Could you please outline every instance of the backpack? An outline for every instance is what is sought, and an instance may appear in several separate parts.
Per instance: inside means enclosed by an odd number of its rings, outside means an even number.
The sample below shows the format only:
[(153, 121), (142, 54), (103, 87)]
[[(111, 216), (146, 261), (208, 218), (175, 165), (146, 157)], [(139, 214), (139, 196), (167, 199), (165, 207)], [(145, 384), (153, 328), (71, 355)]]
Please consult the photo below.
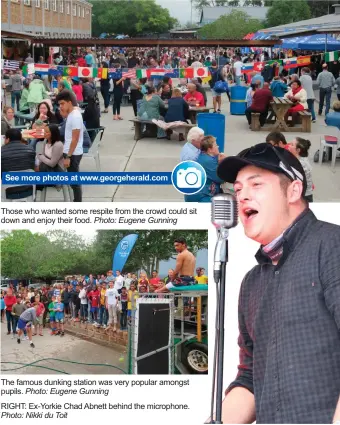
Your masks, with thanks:
[(221, 93), (221, 94), (229, 91), (229, 89), (228, 84), (224, 81), (219, 80), (219, 81), (216, 82), (213, 88), (213, 90), (217, 93)]

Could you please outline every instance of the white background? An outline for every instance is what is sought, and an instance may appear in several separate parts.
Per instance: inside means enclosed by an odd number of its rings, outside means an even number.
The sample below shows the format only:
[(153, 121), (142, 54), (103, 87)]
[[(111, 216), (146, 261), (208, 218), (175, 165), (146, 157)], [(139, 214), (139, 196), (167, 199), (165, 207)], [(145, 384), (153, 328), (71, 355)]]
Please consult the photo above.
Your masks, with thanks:
[[(212, 267), (210, 265), (209, 287), (209, 350), (210, 354), (209, 363), (210, 371), (209, 376), (190, 376), (190, 386), (181, 388), (158, 387), (130, 388), (113, 387), (109, 396), (105, 397), (101, 395), (81, 396), (31, 396), (29, 400), (26, 396), (2, 397), (0, 402), (65, 402), (70, 401), (74, 403), (86, 402), (99, 403), (106, 402), (116, 403), (120, 402), (127, 403), (133, 402), (146, 403), (187, 403), (191, 409), (187, 411), (119, 411), (114, 410), (108, 411), (97, 410), (93, 411), (69, 411), (69, 419), (65, 420), (58, 419), (38, 421), (51, 424), (85, 421), (84, 424), (102, 421), (119, 422), (134, 421), (138, 423), (187, 424), (203, 423), (209, 415), (210, 405), (212, 359), (214, 335), (215, 303), (215, 286), (212, 275)], [(242, 226), (238, 225), (235, 229), (231, 229), (229, 240), (229, 262), (227, 267), (226, 290), (225, 352), (224, 388), (235, 378), (237, 372), (238, 354), (237, 339), (238, 335), (237, 316), (238, 295), (241, 281), (246, 272), (256, 264), (254, 256), (258, 248), (258, 244), (245, 237)], [(213, 264), (213, 257), (216, 238), (215, 228), (210, 224), (210, 205), (194, 205), (198, 208), (199, 214), (195, 216), (178, 216), (179, 220), (177, 228), (186, 229), (209, 229), (209, 265)], [(311, 208), (319, 219), (340, 225), (340, 204), (311, 204)], [(42, 376), (36, 375), (6, 375), (6, 378), (35, 379), (45, 379), (47, 375)], [(188, 205), (183, 203), (161, 204), (151, 204), (158, 208), (168, 206), (172, 208), (182, 208)], [(1, 225), (2, 229), (19, 228), (28, 228), (24, 225)], [(132, 203), (122, 204), (115, 203), (110, 205), (122, 208), (132, 208)], [(149, 377), (120, 376), (119, 379), (135, 380)], [(20, 424), (22, 420), (4, 420), (0, 423), (7, 424)], [(43, 208), (54, 207), (65, 208), (65, 204), (45, 204)], [(187, 379), (187, 376), (177, 375), (159, 378)], [(49, 379), (61, 377), (71, 380), (71, 376), (49, 375)], [(34, 231), (42, 231), (41, 225), (29, 227)], [(96, 228), (119, 228), (111, 225), (101, 225)], [(141, 207), (150, 208), (151, 203), (137, 204)], [(93, 205), (84, 203), (81, 208), (93, 208)], [(151, 225), (139, 225), (138, 229), (151, 228)], [(174, 228), (167, 224), (156, 228)], [(26, 421), (38, 423), (37, 419), (24, 419)], [(83, 227), (67, 226), (80, 231)], [(98, 377), (86, 375), (87, 379), (95, 379)], [(118, 375), (111, 375), (110, 379), (115, 379)], [(157, 376), (151, 376), (150, 379), (157, 379)], [(60, 225), (56, 228), (65, 227)]]

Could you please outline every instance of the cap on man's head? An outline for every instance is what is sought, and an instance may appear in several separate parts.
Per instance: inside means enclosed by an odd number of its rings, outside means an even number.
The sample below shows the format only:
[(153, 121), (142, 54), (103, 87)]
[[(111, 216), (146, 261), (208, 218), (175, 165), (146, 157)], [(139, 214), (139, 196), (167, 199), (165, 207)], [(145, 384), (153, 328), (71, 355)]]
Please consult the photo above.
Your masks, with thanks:
[(298, 180), (303, 183), (303, 190), (302, 194), (304, 195), (307, 187), (306, 177), (302, 166), (299, 160), (289, 151), (267, 143), (261, 143), (244, 150), (237, 155), (225, 158), (219, 165), (217, 171), (218, 176), (225, 181), (230, 183), (234, 183), (239, 172), (246, 166), (251, 165), (271, 171), (275, 173), (281, 173), (287, 176), (291, 181)]

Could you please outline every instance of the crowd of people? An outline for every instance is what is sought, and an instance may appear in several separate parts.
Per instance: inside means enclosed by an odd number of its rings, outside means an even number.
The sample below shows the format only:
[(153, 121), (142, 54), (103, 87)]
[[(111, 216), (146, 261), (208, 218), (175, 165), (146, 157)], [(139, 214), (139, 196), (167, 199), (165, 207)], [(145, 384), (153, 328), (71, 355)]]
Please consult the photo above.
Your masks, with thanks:
[[(119, 326), (120, 330), (126, 330), (136, 310), (136, 301), (138, 297), (157, 292), (164, 292), (164, 288), (175, 280), (174, 270), (170, 269), (167, 276), (163, 279), (159, 278), (158, 271), (154, 270), (149, 278), (146, 272), (141, 272), (138, 277), (134, 272), (123, 275), (117, 270), (114, 275), (112, 270), (100, 275), (95, 276), (91, 274), (87, 276), (68, 276), (63, 284), (45, 285), (35, 289), (20, 282), (17, 286), (11, 284), (6, 292), (2, 291), (0, 299), (1, 307), (1, 321), (3, 322), (6, 315), (7, 327), (7, 335), (12, 335), (20, 344), (22, 333), (29, 340), (32, 347), (34, 347), (32, 336), (38, 335), (43, 336), (44, 328), (49, 325), (51, 335), (64, 335), (64, 325), (65, 319), (72, 320), (76, 322), (90, 323), (97, 327), (101, 327), (107, 330), (111, 329), (115, 332)], [(203, 267), (196, 268), (195, 284), (208, 284), (208, 278)]]
[[(193, 195), (185, 196), (185, 202), (211, 202), (212, 197), (223, 191), (222, 186), (224, 182), (217, 174), (217, 169), (219, 164), (226, 156), (220, 152), (215, 137), (204, 134), (204, 130), (198, 127), (194, 127), (188, 132), (187, 143), (183, 146), (180, 156), (180, 161), (196, 161), (204, 168), (207, 177), (206, 182), (201, 191)], [(299, 159), (306, 175), (307, 187), (305, 198), (308, 202), (313, 202), (313, 191), (314, 187), (312, 177), (312, 168), (308, 158), (311, 145), (311, 141), (298, 137), (287, 143), (285, 136), (279, 132), (270, 132), (266, 138), (266, 142), (278, 148), (289, 150), (293, 155)], [(328, 125), (333, 125), (336, 119), (335, 114), (340, 117), (340, 103), (336, 102), (335, 106), (338, 110), (327, 115)]]

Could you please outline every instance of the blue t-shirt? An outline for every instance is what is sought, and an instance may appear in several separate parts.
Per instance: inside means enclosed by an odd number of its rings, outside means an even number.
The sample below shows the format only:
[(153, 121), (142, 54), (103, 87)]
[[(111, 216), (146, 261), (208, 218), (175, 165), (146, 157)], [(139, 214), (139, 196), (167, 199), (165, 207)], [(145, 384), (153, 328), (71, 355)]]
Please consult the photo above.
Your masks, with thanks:
[(5, 308), (5, 303), (3, 298), (0, 299), (0, 304), (1, 310), (4, 310)]
[(185, 195), (185, 202), (211, 202), (211, 198), (215, 195), (221, 192), (220, 186), (224, 181), (217, 176), (218, 157), (216, 156), (214, 157), (202, 152), (201, 152), (196, 161), (205, 169), (207, 177), (206, 183), (204, 187), (197, 194), (191, 195)]
[(59, 319), (64, 317), (64, 304), (62, 303), (55, 303), (55, 308), (56, 310), (60, 309), (62, 311), (56, 311), (55, 314), (56, 319)]
[(93, 55), (89, 53), (90, 54), (88, 54), (85, 56), (85, 60), (87, 65), (92, 65), (93, 63)]

